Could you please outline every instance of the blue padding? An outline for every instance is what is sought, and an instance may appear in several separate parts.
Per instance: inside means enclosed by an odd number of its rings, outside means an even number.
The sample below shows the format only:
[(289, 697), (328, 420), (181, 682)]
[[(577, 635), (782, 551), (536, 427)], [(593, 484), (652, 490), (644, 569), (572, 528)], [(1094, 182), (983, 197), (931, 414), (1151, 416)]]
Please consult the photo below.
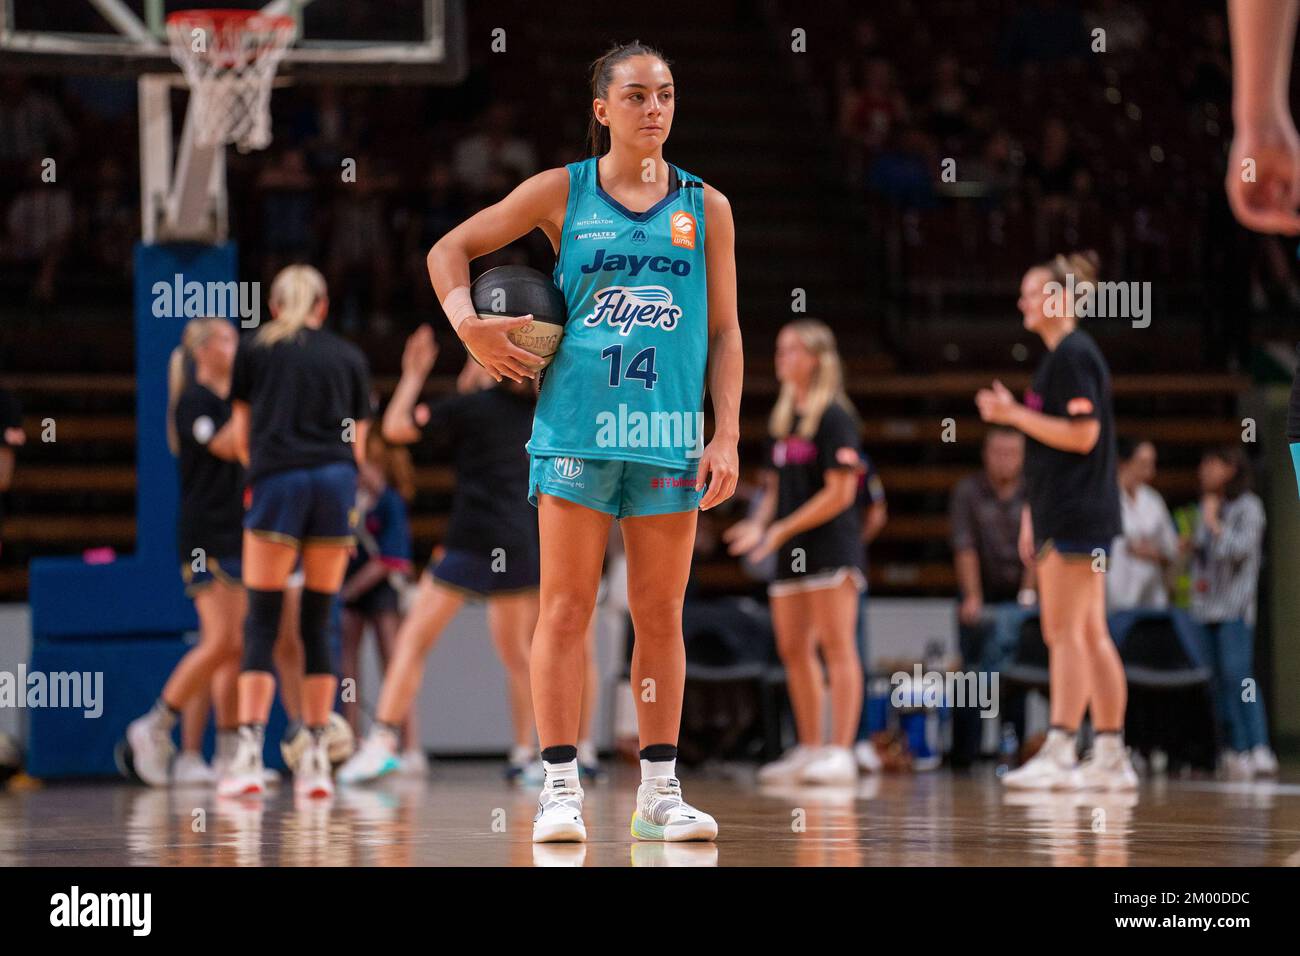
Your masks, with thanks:
[(135, 246), (134, 283), (137, 448), (136, 465), (136, 554), (105, 565), (88, 565), (76, 558), (37, 559), (31, 562), (29, 592), (34, 638), (80, 638), (106, 635), (175, 634), (197, 627), (194, 609), (184, 595), (176, 550), (176, 518), (178, 503), (177, 465), (166, 444), (166, 377), (168, 358), (190, 316), (182, 314), (154, 315), (155, 283), (173, 284), (178, 273), (184, 282), (228, 282), (237, 279), (237, 257), (234, 243), (217, 246), (182, 244)]
[[(40, 779), (118, 775), (112, 752), (132, 719), (146, 712), (154, 704), (170, 672), (189, 647), (179, 636), (168, 638), (136, 636), (121, 638), (94, 638), (83, 640), (42, 640), (35, 642), (28, 671), (49, 675), (72, 672), (102, 674), (102, 716), (87, 718), (83, 709), (44, 707), (25, 710), (28, 727), (28, 773)], [(284, 767), (278, 745), (287, 721), (277, 699), (267, 730), (267, 746), (263, 757), (269, 766)], [(212, 752), (213, 729), (209, 720), (204, 749), (209, 758)], [(179, 726), (173, 737), (179, 747)]]

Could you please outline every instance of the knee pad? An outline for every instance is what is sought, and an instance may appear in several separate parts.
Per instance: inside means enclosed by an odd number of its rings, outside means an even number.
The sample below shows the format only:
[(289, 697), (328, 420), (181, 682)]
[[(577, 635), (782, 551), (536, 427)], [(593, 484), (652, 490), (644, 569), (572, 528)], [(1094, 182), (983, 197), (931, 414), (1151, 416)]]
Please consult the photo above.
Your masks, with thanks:
[(283, 591), (265, 591), (249, 588), (247, 592), (248, 598), (248, 613), (245, 621), (243, 654), (241, 670), (274, 673), (273, 650), (278, 632), (283, 602)]
[(300, 631), (304, 649), (305, 665), (304, 671), (306, 675), (333, 675), (329, 637), (329, 617), (336, 595), (304, 588), (302, 592), (300, 615)]

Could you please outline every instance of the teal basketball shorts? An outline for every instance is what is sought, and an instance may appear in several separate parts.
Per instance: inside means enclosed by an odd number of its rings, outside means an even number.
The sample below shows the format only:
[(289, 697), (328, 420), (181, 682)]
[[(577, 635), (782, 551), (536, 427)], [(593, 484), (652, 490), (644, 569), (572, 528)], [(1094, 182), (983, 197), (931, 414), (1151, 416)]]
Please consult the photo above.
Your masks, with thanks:
[(630, 461), (583, 458), (568, 456), (530, 456), (529, 501), (536, 507), (539, 494), (550, 494), (620, 518), (684, 512), (697, 509), (702, 493), (694, 489), (699, 466), (693, 462), (687, 469), (676, 470), (666, 466)]

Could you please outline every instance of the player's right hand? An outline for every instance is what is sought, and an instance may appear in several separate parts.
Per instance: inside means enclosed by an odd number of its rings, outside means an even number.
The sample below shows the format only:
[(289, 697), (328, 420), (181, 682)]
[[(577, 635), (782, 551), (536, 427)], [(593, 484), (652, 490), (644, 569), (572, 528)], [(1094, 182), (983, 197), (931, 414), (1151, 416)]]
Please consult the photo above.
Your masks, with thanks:
[(1300, 235), (1300, 216), (1296, 213), (1300, 200), (1300, 137), (1290, 116), (1283, 113), (1268, 120), (1238, 123), (1231, 147), (1225, 181), (1227, 196), (1233, 214), (1242, 225), (1256, 232), (1289, 235)]
[(407, 338), (403, 353), (401, 364), (403, 374), (417, 374), (423, 377), (427, 376), (435, 364), (438, 353), (438, 347), (431, 328), (428, 324), (423, 324)]
[(539, 369), (537, 357), (509, 340), (508, 333), (533, 322), (533, 316), (508, 317), (487, 315), (467, 319), (461, 323), (459, 330), (460, 336), (470, 354), (499, 382), (505, 377), (517, 382), (535, 378)]

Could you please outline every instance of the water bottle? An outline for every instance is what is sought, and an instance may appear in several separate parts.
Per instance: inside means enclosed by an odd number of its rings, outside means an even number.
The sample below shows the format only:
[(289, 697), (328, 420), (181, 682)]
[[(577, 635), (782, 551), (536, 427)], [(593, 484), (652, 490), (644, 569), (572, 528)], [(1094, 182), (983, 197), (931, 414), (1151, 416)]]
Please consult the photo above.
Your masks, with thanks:
[(1008, 722), (1003, 725), (1001, 736), (1001, 742), (999, 750), (999, 762), (996, 769), (996, 774), (1000, 777), (1015, 767), (1019, 749), (1019, 743), (1013, 722)]

